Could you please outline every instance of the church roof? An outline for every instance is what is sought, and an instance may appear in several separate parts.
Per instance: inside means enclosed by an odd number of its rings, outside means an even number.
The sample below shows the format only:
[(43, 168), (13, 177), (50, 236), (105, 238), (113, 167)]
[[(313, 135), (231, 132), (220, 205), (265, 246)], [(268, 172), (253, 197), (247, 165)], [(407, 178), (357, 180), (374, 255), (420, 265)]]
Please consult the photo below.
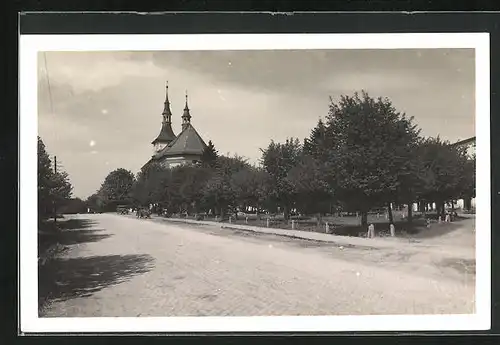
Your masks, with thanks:
[(166, 122), (165, 121), (162, 125), (161, 131), (155, 140), (153, 140), (152, 144), (154, 144), (157, 142), (164, 142), (168, 143), (174, 140), (175, 140), (176, 137), (173, 131), (170, 123)]
[(205, 143), (193, 126), (189, 123), (183, 131), (166, 147), (158, 153), (157, 158), (172, 156), (180, 156), (189, 154), (192, 155), (201, 155), (206, 147)]

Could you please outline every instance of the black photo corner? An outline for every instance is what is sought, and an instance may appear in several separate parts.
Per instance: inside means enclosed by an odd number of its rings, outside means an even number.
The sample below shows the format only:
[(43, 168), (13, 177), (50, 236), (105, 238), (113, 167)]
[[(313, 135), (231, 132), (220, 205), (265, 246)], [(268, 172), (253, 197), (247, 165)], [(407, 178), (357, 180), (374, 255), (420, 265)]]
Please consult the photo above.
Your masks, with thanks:
[[(283, 11), (288, 13), (196, 12), (134, 13), (32, 12), (28, 8), (9, 19), (9, 47), (3, 51), (7, 59), (5, 74), (8, 80), (4, 101), (9, 101), (9, 112), (3, 116), (2, 137), (3, 148), (1, 158), (3, 174), (10, 181), (3, 190), (4, 222), (2, 257), (6, 264), (2, 276), (2, 290), (4, 295), (2, 333), (8, 344), (20, 341), (34, 341), (36, 335), (45, 335), (38, 340), (50, 343), (65, 342), (65, 334), (38, 334), (22, 333), (19, 306), (24, 301), (20, 299), (19, 284), (24, 284), (19, 279), (19, 230), (25, 214), (19, 215), (19, 206), (23, 201), (19, 196), (19, 190), (22, 183), (19, 178), (19, 148), (21, 144), (19, 136), (19, 106), (23, 101), (19, 87), (19, 37), (24, 35), (129, 34), (219, 34), (340, 33), (448, 33), (487, 32), (490, 36), (490, 113), (491, 163), (491, 301), (491, 330), (487, 331), (357, 332), (299, 333), (234, 333), (232, 341), (241, 340), (246, 336), (260, 336), (264, 337), (291, 336), (293, 341), (328, 341), (331, 336), (343, 336), (341, 341), (354, 341), (353, 335), (371, 335), (375, 338), (360, 340), (371, 341), (383, 335), (382, 341), (397, 341), (401, 336), (405, 336), (404, 341), (430, 341), (429, 335), (440, 339), (442, 333), (456, 338), (452, 342), (470, 342), (474, 336), (500, 334), (499, 278), (500, 256), (498, 252), (500, 236), (495, 231), (499, 224), (500, 211), (499, 202), (500, 195), (499, 178), (500, 153), (499, 149), (500, 125), (499, 117), (500, 105), (500, 13), (443, 12), (437, 13), (377, 12), (314, 13)], [(104, 333), (81, 337), (73, 337), (70, 341), (100, 343), (109, 343), (114, 333)], [(122, 334), (133, 341), (142, 342), (163, 341), (161, 333), (150, 333), (146, 339), (133, 334)], [(221, 333), (210, 333), (194, 334), (168, 334), (175, 337), (195, 336), (197, 340), (206, 341), (210, 335), (229, 335)], [(192, 5), (194, 10), (202, 10), (202, 5)], [(358, 7), (353, 0), (347, 6)], [(34, 6), (37, 10), (41, 2), (34, 2)], [(320, 8), (326, 5), (316, 2)], [(304, 336), (314, 336), (306, 340)], [(281, 10), (277, 6), (274, 11)], [(37, 211), (33, 210), (33, 218)]]

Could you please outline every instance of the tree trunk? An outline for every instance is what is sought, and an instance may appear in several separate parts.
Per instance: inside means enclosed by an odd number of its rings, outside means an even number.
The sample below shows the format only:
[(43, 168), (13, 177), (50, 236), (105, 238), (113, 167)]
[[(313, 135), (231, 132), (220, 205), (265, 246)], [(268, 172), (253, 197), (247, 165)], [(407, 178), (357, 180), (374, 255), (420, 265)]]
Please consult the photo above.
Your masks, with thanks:
[(467, 211), (471, 211), (472, 202), (472, 198), (468, 196), (464, 198), (464, 207)]
[(288, 205), (284, 205), (283, 208), (283, 210), (284, 220), (287, 221), (289, 220), (289, 209)]
[(445, 209), (444, 205), (444, 201), (439, 201), (441, 200), (437, 201), (436, 202), (436, 208), (437, 216), (440, 217), (444, 222)]
[(317, 226), (321, 226), (322, 222), (322, 214), (323, 213), (319, 212), (317, 214)]
[(367, 217), (368, 215), (367, 211), (361, 211), (361, 225), (364, 227), (368, 225)]
[(220, 209), (221, 220), (222, 222), (225, 218), (226, 213), (225, 206), (221, 206)]
[(410, 201), (408, 203), (408, 218), (407, 216), (408, 223), (411, 223), (413, 219), (412, 220), (413, 212), (413, 203), (414, 202)]
[(393, 224), (394, 220), (393, 221), (393, 216), (392, 209), (390, 201), (387, 205), (388, 219), (390, 224)]

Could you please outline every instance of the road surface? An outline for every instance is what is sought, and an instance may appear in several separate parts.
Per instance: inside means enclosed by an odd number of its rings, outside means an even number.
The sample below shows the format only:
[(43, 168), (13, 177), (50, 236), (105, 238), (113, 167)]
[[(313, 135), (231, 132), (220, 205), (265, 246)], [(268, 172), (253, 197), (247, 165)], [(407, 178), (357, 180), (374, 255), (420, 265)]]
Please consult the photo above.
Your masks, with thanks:
[(474, 272), (469, 269), (460, 269), (460, 258), (440, 256), (437, 251), (431, 253), (386, 250), (379, 248), (346, 248), (328, 244), (318, 245), (311, 242), (274, 236), (258, 236), (215, 227), (197, 226), (154, 220), (139, 220), (134, 217), (111, 214), (69, 216), (66, 245), (70, 248), (62, 257), (47, 263), (40, 272), (40, 291), (51, 301), (40, 316), (50, 317), (179, 316), (253, 316), (276, 315), (352, 315), (472, 313), (474, 309)]

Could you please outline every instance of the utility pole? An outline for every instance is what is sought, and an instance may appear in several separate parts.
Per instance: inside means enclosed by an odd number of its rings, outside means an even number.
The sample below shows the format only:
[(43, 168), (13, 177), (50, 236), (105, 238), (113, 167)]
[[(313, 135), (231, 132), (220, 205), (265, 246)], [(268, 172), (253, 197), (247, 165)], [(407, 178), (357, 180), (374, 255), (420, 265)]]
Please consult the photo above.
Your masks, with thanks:
[[(54, 211), (54, 221), (56, 224), (57, 220), (57, 212), (56, 201), (55, 197), (53, 201)], [(54, 175), (57, 176), (57, 158), (58, 157), (54, 156)]]

